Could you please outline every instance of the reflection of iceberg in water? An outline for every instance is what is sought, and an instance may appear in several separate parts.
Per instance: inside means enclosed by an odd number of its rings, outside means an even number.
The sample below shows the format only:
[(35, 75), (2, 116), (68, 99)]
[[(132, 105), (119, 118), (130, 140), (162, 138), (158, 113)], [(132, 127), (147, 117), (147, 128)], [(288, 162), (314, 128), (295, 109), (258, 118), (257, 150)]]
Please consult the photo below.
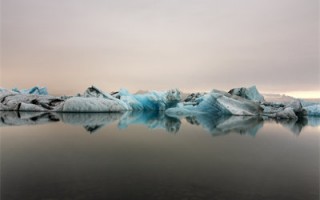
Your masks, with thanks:
[[(0, 126), (36, 125), (60, 121), (67, 124), (84, 126), (85, 130), (91, 133), (111, 124), (112, 123), (118, 123), (118, 129), (124, 129), (131, 125), (143, 125), (151, 129), (163, 129), (170, 133), (175, 133), (179, 131), (181, 124), (180, 118), (176, 117), (170, 117), (165, 115), (163, 111), (130, 111), (122, 113), (58, 113), (24, 112), (4, 111), (6, 112), (0, 112)], [(277, 120), (252, 116), (241, 116), (221, 115), (215, 116), (202, 114), (184, 117), (189, 124), (200, 126), (214, 136), (225, 135), (232, 132), (238, 133), (242, 135), (249, 135), (254, 137), (262, 126), (264, 122), (275, 122), (280, 124), (298, 136), (304, 126), (320, 126), (320, 117), (299, 118), (298, 120)]]
[(147, 111), (138, 111), (134, 112), (128, 112), (123, 115), (120, 120), (119, 123), (118, 127), (122, 129), (126, 128), (130, 125), (135, 124), (141, 124), (147, 126), (148, 128), (155, 129), (157, 128), (164, 129), (168, 132), (173, 133), (175, 133), (179, 131), (181, 125), (181, 121), (178, 119), (166, 116), (163, 111), (151, 111), (153, 112)]
[(313, 117), (308, 117), (308, 126), (310, 126), (315, 127), (320, 126), (320, 117), (315, 117), (311, 116)]
[(180, 120), (166, 116), (163, 112), (159, 111), (152, 111), (144, 112), (146, 111), (134, 112), (129, 111), (122, 113), (51, 113), (29, 112), (18, 112), (7, 111), (3, 112), (0, 112), (1, 119), (0, 126), (28, 125), (34, 125), (47, 123), (52, 122), (60, 121), (67, 124), (76, 125), (80, 125), (84, 127), (86, 131), (92, 133), (98, 130), (103, 127), (108, 125), (114, 122), (118, 122), (118, 128), (122, 129), (126, 128), (130, 125), (135, 124), (141, 124), (146, 126), (151, 129), (164, 129), (168, 132), (175, 133), (179, 131), (181, 124)]
[(234, 116), (228, 115), (230, 116), (222, 115), (215, 116), (201, 115), (198, 115), (190, 117), (186, 117), (186, 119), (189, 123), (194, 124), (200, 125), (210, 133), (214, 136), (223, 135), (227, 134), (232, 132), (239, 133), (242, 135), (246, 135), (255, 136), (260, 128), (263, 126), (263, 119), (258, 117), (248, 116)]
[(7, 111), (3, 111), (5, 112), (0, 112), (0, 127), (3, 126), (11, 126), (30, 125), (34, 125), (45, 124), (47, 123), (60, 121), (59, 117), (54, 113), (28, 112), (23, 112)]
[(299, 135), (303, 128), (304, 127), (309, 124), (308, 122), (308, 118), (304, 117), (303, 118), (293, 119), (277, 119), (275, 120), (276, 122), (281, 124), (284, 127), (288, 129), (293, 133), (296, 135)]
[(123, 114), (124, 113), (60, 113), (58, 114), (62, 122), (69, 124), (76, 125), (82, 125), (88, 132), (92, 133), (103, 127), (115, 122), (120, 119)]

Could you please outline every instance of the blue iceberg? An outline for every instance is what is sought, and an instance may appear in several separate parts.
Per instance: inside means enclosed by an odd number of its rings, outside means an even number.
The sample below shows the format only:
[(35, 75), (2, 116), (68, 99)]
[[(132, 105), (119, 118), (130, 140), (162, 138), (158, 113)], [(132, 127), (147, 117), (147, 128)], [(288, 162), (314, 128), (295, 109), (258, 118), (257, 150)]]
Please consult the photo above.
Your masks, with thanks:
[(214, 90), (207, 94), (200, 95), (199, 97), (193, 99), (193, 101), (189, 101), (180, 103), (177, 107), (171, 108), (166, 110), (166, 114), (170, 116), (186, 116), (196, 114), (201, 114), (224, 115), (228, 115), (251, 116), (263, 114), (262, 113), (263, 110), (258, 103), (224, 92), (216, 90)]
[(127, 90), (123, 89), (122, 88), (119, 92), (120, 100), (121, 100), (131, 107), (131, 110), (165, 110), (171, 107), (174, 107), (181, 101), (180, 92), (178, 89), (172, 89), (164, 92), (154, 91), (143, 94), (130, 94)]
[(304, 108), (307, 112), (307, 115), (312, 116), (320, 116), (320, 104), (315, 104), (317, 105), (313, 105), (304, 107)]
[(44, 95), (48, 95), (48, 92), (46, 87), (40, 87), (36, 86), (34, 87), (33, 87), (29, 89), (23, 89), (19, 90), (18, 88), (13, 88), (12, 91), (20, 94), (31, 94)]
[(265, 100), (263, 96), (263, 95), (260, 94), (256, 87), (257, 86), (252, 86), (248, 88), (240, 87), (242, 88), (235, 88), (231, 89), (228, 93), (230, 93), (230, 94), (242, 97), (246, 99), (258, 102), (264, 102)]

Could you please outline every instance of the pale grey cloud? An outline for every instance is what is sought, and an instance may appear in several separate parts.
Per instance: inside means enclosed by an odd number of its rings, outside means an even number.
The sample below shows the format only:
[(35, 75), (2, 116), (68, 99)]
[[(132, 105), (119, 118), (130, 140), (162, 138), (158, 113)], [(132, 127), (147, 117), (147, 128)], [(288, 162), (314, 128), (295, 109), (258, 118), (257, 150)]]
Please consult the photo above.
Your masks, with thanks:
[(164, 89), (176, 87), (186, 90), (208, 90), (213, 88), (224, 89), (255, 84), (263, 91), (286, 91), (319, 90), (319, 0), (245, 0), (241, 1), (229, 0), (194, 1), (189, 0), (153, 1), (138, 1), (122, 0), (118, 1), (82, 0), (2, 0), (1, 21), (1, 48), (2, 52), (1, 75), (1, 86), (6, 87), (30, 87), (34, 85), (45, 85), (56, 93), (73, 93), (84, 90), (88, 85), (95, 84), (106, 90), (115, 90), (121, 87), (126, 87), (132, 91), (140, 89)]

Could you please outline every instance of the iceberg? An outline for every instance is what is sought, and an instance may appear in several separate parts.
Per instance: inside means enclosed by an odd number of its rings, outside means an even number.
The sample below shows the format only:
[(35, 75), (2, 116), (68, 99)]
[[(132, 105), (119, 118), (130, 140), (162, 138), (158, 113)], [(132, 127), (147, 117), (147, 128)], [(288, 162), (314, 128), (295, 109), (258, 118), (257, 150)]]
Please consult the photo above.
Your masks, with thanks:
[(61, 111), (63, 106), (64, 100), (59, 97), (56, 97), (48, 95), (23, 94), (18, 93), (9, 91), (4, 92), (0, 93), (0, 110), (5, 111), (37, 111), (42, 112), (57, 111)]
[(44, 95), (48, 95), (47, 89), (46, 87), (42, 87), (34, 86), (36, 87), (32, 87), (31, 89), (23, 89), (19, 90), (18, 88), (13, 88), (12, 91), (20, 94), (31, 94)]
[(171, 107), (174, 107), (181, 101), (180, 92), (178, 89), (172, 89), (164, 92), (154, 91), (142, 94), (133, 94), (135, 95), (130, 94), (127, 90), (123, 89), (121, 89), (119, 93), (120, 99), (121, 100), (131, 107), (131, 110), (165, 110)]
[(169, 90), (164, 92), (155, 91), (142, 94), (130, 94), (127, 90), (122, 89), (114, 95), (104, 92), (96, 87), (92, 86), (87, 89), (82, 95), (80, 94), (76, 96), (66, 97), (56, 97), (46, 94), (46, 89), (35, 87), (29, 90), (20, 90), (16, 89), (12, 91), (4, 89), (0, 89), (0, 110), (7, 111), (19, 111), (58, 112), (119, 112), (131, 110), (164, 110), (168, 108), (176, 106), (181, 99), (180, 96), (180, 91), (176, 89)]
[(305, 107), (304, 106), (305, 111), (306, 109), (307, 115), (312, 116), (320, 116), (320, 104), (315, 104), (317, 105), (313, 105)]
[(74, 97), (67, 99), (64, 107), (62, 111), (69, 112), (116, 112), (128, 110), (164, 110), (170, 107), (176, 106), (176, 105), (180, 100), (180, 91), (176, 89), (172, 89), (164, 92), (154, 91), (143, 94), (130, 94), (126, 89), (122, 89), (118, 92), (113, 93), (113, 95), (104, 92), (97, 88), (93, 86), (87, 89), (82, 96), (78, 97)]
[(64, 103), (63, 107), (61, 111), (64, 112), (119, 112), (128, 110), (127, 106), (123, 103), (119, 101), (116, 101), (108, 99), (91, 97), (74, 97), (67, 99)]
[(301, 102), (299, 102), (301, 101), (296, 99), (286, 104), (285, 103), (281, 103), (265, 102), (261, 103), (261, 105), (264, 110), (264, 115), (267, 116), (275, 118), (286, 119), (297, 119), (300, 115), (300, 117), (304, 116), (308, 114), (305, 108), (303, 107)]
[(256, 87), (257, 86), (252, 86), (248, 88), (240, 87), (242, 88), (235, 88), (231, 89), (228, 93), (230, 93), (230, 94), (242, 97), (246, 99), (258, 102), (264, 102), (265, 100), (263, 96), (259, 93)]
[(244, 115), (251, 116), (260, 115), (263, 110), (258, 103), (224, 92), (216, 90), (213, 90), (212, 92), (205, 94), (197, 96), (199, 97), (193, 98), (187, 97), (188, 102), (182, 102), (176, 107), (167, 109), (166, 114), (170, 116), (186, 116), (196, 114), (201, 114), (207, 113), (205, 114), (220, 115), (239, 115), (243, 116)]
[(271, 118), (284, 119), (296, 119), (303, 116), (319, 116), (320, 112), (319, 103), (302, 101), (298, 99), (294, 99), (290, 102), (267, 102), (254, 85), (248, 88), (235, 88), (227, 92), (216, 90), (206, 93), (193, 93), (182, 99), (181, 92), (177, 89), (172, 89), (165, 91), (153, 91), (134, 94), (129, 93), (126, 89), (121, 89), (116, 92), (108, 93), (94, 86), (89, 87), (81, 94), (73, 96), (53, 96), (49, 95), (46, 88), (37, 86), (30, 89), (25, 89), (21, 90), (17, 89), (9, 90), (0, 87), (0, 111), (26, 111), (49, 112), (61, 112), (65, 113), (70, 112), (83, 113), (94, 112), (113, 112), (136, 111), (164, 111), (167, 116), (171, 117), (192, 116), (202, 114), (217, 115), (254, 116), (266, 116)]

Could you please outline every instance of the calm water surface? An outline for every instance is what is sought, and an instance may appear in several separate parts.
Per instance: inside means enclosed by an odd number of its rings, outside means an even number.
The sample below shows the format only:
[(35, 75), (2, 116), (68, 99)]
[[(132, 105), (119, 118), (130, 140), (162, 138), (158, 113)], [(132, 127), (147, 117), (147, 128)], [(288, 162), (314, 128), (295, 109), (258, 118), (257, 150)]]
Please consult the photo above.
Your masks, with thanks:
[(21, 199), (25, 200), (86, 199), (112, 199), (189, 200), (213, 199), (222, 200), (240, 200), (244, 199), (257, 200), (319, 200), (319, 137), (320, 133), (319, 118), (311, 118), (298, 121), (277, 121), (243, 117), (215, 117), (201, 116), (177, 119), (167, 117), (161, 113), (88, 114), (55, 114), (19, 113), (2, 112), (0, 132), (1, 146), (1, 200)]

